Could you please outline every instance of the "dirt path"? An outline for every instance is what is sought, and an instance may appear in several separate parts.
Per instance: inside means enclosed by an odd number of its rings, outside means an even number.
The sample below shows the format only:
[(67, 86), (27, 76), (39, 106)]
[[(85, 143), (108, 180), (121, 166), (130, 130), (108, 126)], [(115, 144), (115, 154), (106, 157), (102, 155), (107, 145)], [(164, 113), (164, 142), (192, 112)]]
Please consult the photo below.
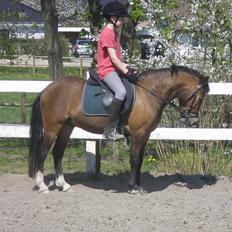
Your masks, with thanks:
[[(0, 232), (60, 232), (69, 231), (108, 232), (112, 231), (123, 232), (151, 232), (155, 231), (160, 232), (202, 232), (232, 232), (232, 181), (228, 178), (220, 178), (216, 180), (213, 178), (202, 178), (202, 176), (185, 176), (181, 175), (165, 176), (155, 176), (148, 174), (143, 174), (142, 179), (144, 188), (148, 190), (148, 193), (143, 195), (129, 195), (127, 192), (127, 175), (109, 176), (101, 176), (97, 178), (92, 178), (79, 174), (66, 176), (68, 181), (73, 185), (72, 192), (64, 193), (54, 189), (48, 194), (40, 194), (32, 190), (34, 182), (25, 175), (9, 175), (4, 174), (0, 176)], [(46, 181), (52, 185), (51, 176), (47, 176)]]

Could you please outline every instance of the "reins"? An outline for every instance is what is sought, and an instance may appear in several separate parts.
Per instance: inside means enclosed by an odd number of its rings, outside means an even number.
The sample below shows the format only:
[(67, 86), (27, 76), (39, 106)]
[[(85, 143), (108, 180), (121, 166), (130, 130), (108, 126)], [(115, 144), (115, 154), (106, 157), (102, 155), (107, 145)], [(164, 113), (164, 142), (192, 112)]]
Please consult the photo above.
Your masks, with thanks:
[[(189, 117), (191, 115), (191, 111), (187, 112), (182, 110), (181, 107), (180, 107), (174, 103), (170, 101), (165, 99), (155, 92), (136, 82), (137, 83), (133, 83), (136, 85), (150, 93), (151, 95), (157, 98), (161, 101), (167, 105), (171, 106), (174, 109), (182, 114), (183, 114), (187, 117)], [(206, 90), (204, 89), (209, 88), (204, 84), (202, 85), (198, 85), (197, 88), (188, 99), (187, 102), (191, 100), (191, 99), (195, 97), (196, 98), (197, 93), (201, 90)], [(196, 99), (195, 98), (191, 105), (193, 105)], [(208, 92), (208, 90), (205, 91)], [(191, 74), (193, 75), (192, 72)]]
[(179, 106), (174, 103), (163, 98), (159, 95), (153, 91), (140, 84), (137, 82), (134, 84), (136, 85), (150, 93), (151, 95), (157, 98), (161, 101), (167, 105), (171, 106), (173, 108), (177, 111), (181, 113), (183, 113), (183, 111)]

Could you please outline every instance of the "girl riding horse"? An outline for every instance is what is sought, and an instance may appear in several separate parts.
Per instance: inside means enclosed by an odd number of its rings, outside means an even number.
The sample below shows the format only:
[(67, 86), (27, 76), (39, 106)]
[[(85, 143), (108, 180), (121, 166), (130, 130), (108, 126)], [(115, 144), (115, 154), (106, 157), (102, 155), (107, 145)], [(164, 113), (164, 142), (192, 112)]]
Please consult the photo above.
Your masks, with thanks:
[(106, 19), (106, 25), (100, 34), (98, 44), (98, 54), (97, 61), (98, 73), (101, 80), (107, 84), (110, 89), (114, 92), (114, 98), (109, 108), (109, 114), (108, 119), (105, 125), (104, 130), (103, 137), (114, 140), (118, 139), (123, 137), (117, 131), (117, 125), (122, 104), (126, 96), (126, 90), (119, 76), (120, 72), (129, 78), (134, 78), (134, 74), (123, 61), (120, 42), (117, 33), (117, 29), (122, 26), (123, 22), (123, 17), (128, 17), (129, 15), (124, 5), (119, 2), (115, 1), (107, 4), (103, 9), (103, 15)]

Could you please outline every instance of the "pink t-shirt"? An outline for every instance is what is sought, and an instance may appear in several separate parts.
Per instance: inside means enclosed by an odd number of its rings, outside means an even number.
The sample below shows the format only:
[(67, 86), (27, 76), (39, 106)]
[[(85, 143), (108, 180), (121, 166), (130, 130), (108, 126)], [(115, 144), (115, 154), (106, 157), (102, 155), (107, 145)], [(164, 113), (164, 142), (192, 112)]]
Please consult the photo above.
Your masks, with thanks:
[(116, 53), (117, 57), (121, 60), (123, 60), (123, 59), (121, 51), (121, 45), (119, 40), (114, 31), (109, 28), (105, 27), (101, 32), (99, 37), (98, 46), (97, 66), (98, 72), (100, 79), (102, 79), (107, 75), (113, 71), (115, 71), (117, 72), (118, 70), (113, 63), (112, 63), (106, 48), (115, 48)]

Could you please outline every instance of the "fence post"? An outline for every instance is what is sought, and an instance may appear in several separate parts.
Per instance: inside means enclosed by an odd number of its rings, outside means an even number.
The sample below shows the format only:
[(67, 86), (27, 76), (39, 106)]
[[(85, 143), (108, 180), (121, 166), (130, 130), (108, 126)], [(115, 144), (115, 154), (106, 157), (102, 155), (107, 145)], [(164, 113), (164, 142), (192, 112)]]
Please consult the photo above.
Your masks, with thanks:
[(21, 123), (26, 123), (26, 112), (25, 107), (26, 97), (26, 93), (22, 93), (21, 95), (20, 106), (21, 121)]
[(35, 54), (33, 54), (32, 59), (32, 74), (35, 75), (35, 67), (36, 69), (35, 62)]
[(96, 143), (96, 161), (95, 166), (96, 174), (99, 174), (100, 173), (101, 165), (101, 156), (100, 152), (101, 146), (101, 140), (97, 140)]
[(90, 174), (98, 174), (100, 171), (100, 141), (98, 140), (96, 141), (86, 141), (86, 172)]
[(83, 59), (84, 58), (80, 57), (80, 77), (83, 78)]

